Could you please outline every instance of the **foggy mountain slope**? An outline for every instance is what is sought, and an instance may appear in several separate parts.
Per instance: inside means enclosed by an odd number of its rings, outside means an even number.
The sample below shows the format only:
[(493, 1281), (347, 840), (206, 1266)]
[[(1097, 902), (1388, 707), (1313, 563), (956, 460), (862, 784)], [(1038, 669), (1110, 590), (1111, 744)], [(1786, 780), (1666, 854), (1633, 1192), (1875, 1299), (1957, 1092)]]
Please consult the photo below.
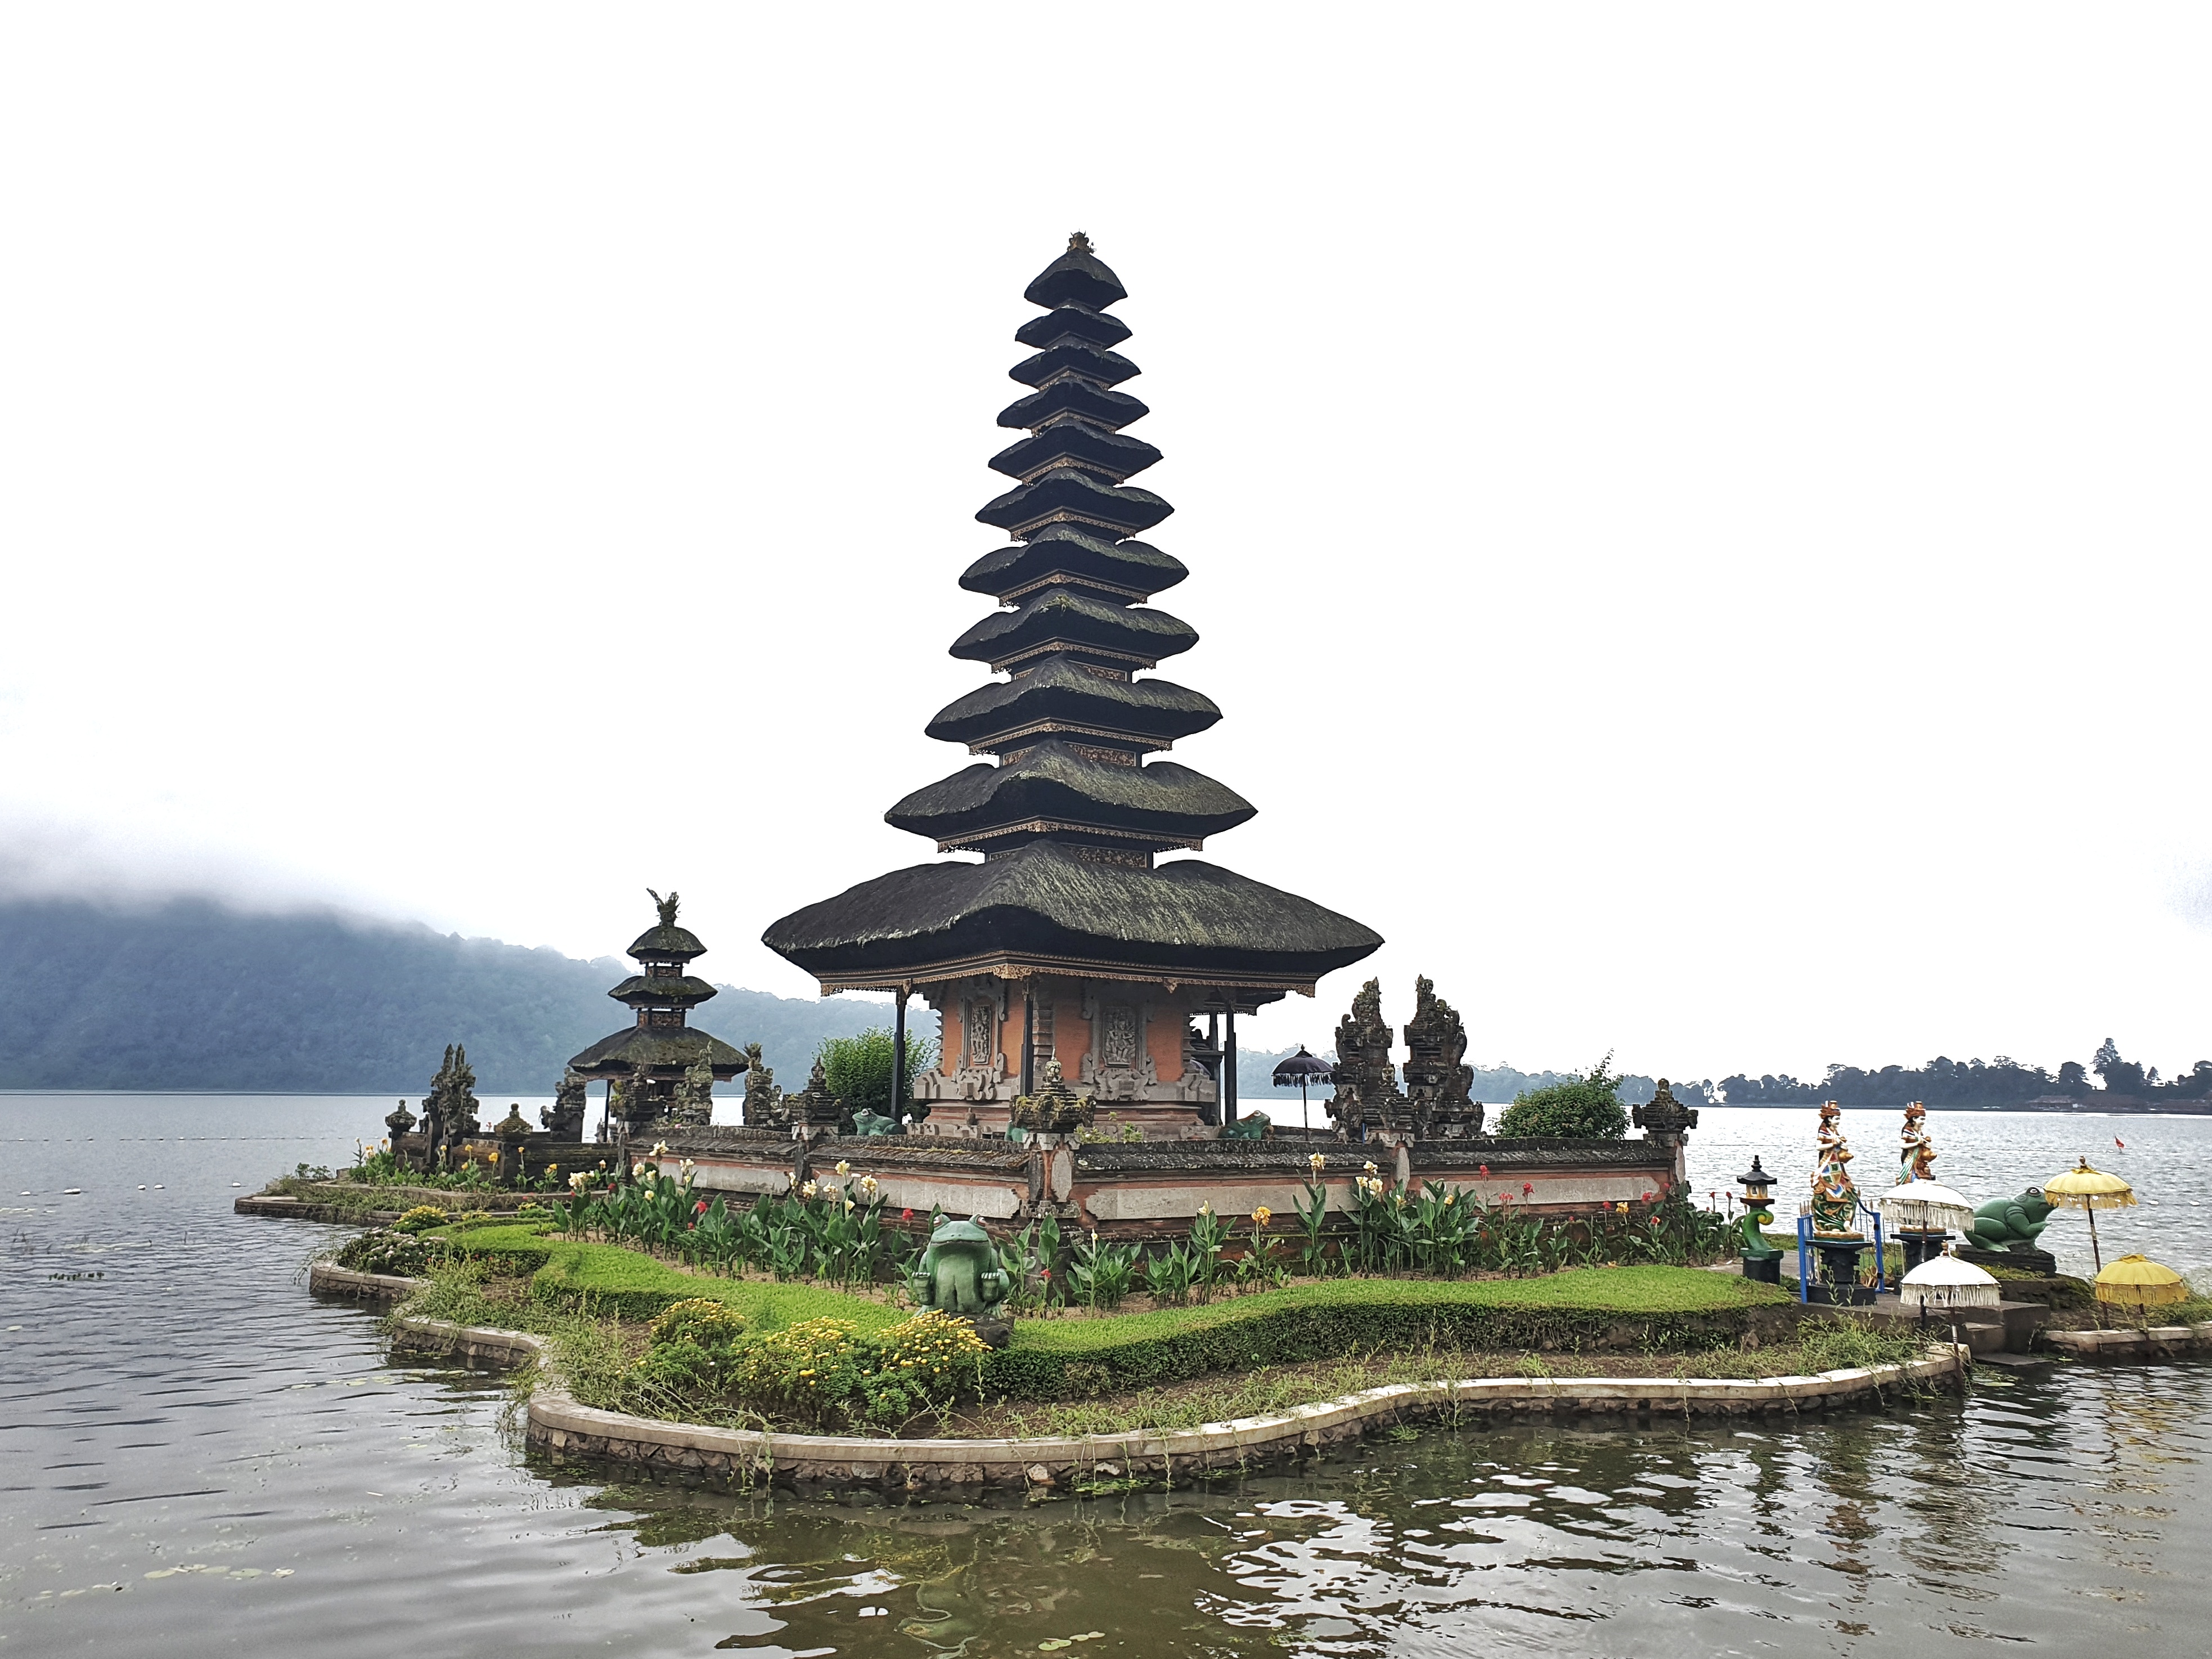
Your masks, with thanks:
[[(438, 934), (419, 925), (387, 926), (326, 914), (251, 915), (194, 899), (133, 909), (109, 909), (79, 902), (0, 900), (0, 1087), (422, 1092), (449, 1042), (465, 1042), (479, 1079), (479, 1096), (550, 1093), (566, 1059), (632, 1018), (605, 994), (633, 969), (626, 960), (577, 961), (556, 951)], [(696, 1024), (735, 1044), (760, 1041), (781, 1084), (801, 1087), (819, 1039), (890, 1023), (887, 1006), (840, 998), (811, 1002), (728, 988), (695, 1013)], [(926, 1034), (935, 1021), (916, 1006), (915, 1025)]]

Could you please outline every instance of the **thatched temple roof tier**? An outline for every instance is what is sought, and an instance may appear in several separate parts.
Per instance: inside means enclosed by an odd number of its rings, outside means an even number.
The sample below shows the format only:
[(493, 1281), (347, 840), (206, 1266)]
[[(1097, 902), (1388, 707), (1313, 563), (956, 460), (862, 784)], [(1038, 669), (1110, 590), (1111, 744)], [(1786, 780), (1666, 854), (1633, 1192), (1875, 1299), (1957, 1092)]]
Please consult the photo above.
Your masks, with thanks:
[(988, 464), (996, 471), (1028, 482), (1056, 466), (1071, 465), (1094, 471), (1116, 484), (1158, 462), (1162, 453), (1147, 442), (1075, 418), (1053, 423), (1013, 444), (992, 458)]
[(1046, 825), (1073, 835), (1091, 828), (1128, 846), (1156, 851), (1200, 845), (1204, 838), (1249, 820), (1257, 810), (1224, 784), (1172, 762), (1140, 766), (1102, 762), (1060, 737), (1045, 738), (1000, 765), (974, 765), (908, 796), (884, 815), (892, 826), (933, 837), (944, 851), (963, 846), (985, 849), (1044, 834)]
[(763, 942), (831, 988), (881, 988), (1005, 968), (1307, 991), (1322, 975), (1368, 956), (1382, 943), (1379, 935), (1347, 916), (1203, 860), (1182, 859), (1149, 870), (1085, 860), (1081, 848), (1040, 842), (984, 863), (938, 862), (891, 872), (782, 918), (766, 930)]
[(1102, 590), (1118, 604), (1143, 600), (1185, 580), (1188, 571), (1180, 560), (1133, 538), (1116, 541), (1073, 525), (1057, 524), (1043, 528), (1028, 540), (987, 554), (969, 566), (959, 579), (962, 588), (1010, 600), (1061, 581)]
[(702, 979), (689, 975), (678, 976), (632, 975), (609, 991), (609, 996), (634, 1007), (689, 1007), (718, 995), (717, 987)]
[(696, 1028), (631, 1026), (605, 1037), (574, 1057), (568, 1063), (583, 1079), (627, 1078), (640, 1063), (659, 1074), (673, 1076), (696, 1064), (703, 1054), (717, 1080), (726, 1080), (747, 1068), (747, 1057), (726, 1042)]
[(1161, 679), (1129, 679), (1102, 675), (1064, 657), (1049, 658), (1010, 681), (987, 684), (945, 706), (925, 728), (929, 737), (994, 750), (1057, 731), (1127, 744), (1146, 750), (1163, 748), (1214, 725), (1222, 716), (1218, 705), (1200, 693)]
[(1128, 325), (1108, 313), (1070, 302), (1060, 306), (1020, 325), (1014, 337), (1018, 343), (1036, 349), (1046, 349), (1064, 339), (1079, 339), (1103, 347), (1114, 347), (1130, 337), (1132, 331)]
[(1145, 532), (1170, 515), (1174, 508), (1160, 496), (1139, 488), (1109, 485), (1080, 467), (1060, 466), (991, 501), (975, 515), (977, 520), (1018, 537), (1056, 521), (1096, 526), (1119, 538)]
[(1079, 418), (1114, 430), (1131, 423), (1149, 413), (1148, 406), (1133, 396), (1094, 386), (1079, 379), (1065, 379), (1013, 403), (1001, 411), (996, 420), (1000, 426), (1038, 430), (1057, 419)]
[(1024, 659), (1054, 651), (1121, 668), (1151, 667), (1160, 659), (1189, 650), (1198, 641), (1197, 630), (1167, 611), (1124, 607), (1072, 588), (1054, 587), (1035, 595), (1016, 611), (994, 613), (965, 631), (949, 650), (955, 658), (983, 661), (1000, 672)]

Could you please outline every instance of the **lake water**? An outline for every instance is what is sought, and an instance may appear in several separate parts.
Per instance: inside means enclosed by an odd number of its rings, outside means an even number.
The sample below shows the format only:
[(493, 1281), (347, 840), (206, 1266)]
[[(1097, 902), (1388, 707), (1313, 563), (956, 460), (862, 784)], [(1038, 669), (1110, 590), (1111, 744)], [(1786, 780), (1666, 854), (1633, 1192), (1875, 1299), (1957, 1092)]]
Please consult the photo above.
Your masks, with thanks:
[[(342, 1231), (233, 1217), (228, 1202), (282, 1167), (343, 1160), (390, 1103), (320, 1098), (0, 1096), (0, 1656), (34, 1654), (477, 1655), (684, 1654), (972, 1656), (1052, 1652), (1152, 1654), (1979, 1655), (1990, 1639), (2057, 1650), (2198, 1654), (2210, 1647), (2212, 1365), (1978, 1372), (1972, 1396), (1783, 1429), (1447, 1432), (1369, 1443), (1306, 1470), (1103, 1498), (892, 1505), (719, 1495), (546, 1464), (503, 1433), (501, 1378), (390, 1360), (368, 1314), (307, 1297), (303, 1267)], [(2108, 1218), (2107, 1255), (2134, 1247), (2184, 1267), (2212, 1264), (2206, 1170), (2212, 1121), (1936, 1115), (1943, 1177), (1978, 1198), (2016, 1190), (2086, 1152), (2139, 1183), (2143, 1207)], [(1790, 1194), (1809, 1164), (1809, 1110), (1710, 1110), (1690, 1146), (1700, 1191), (1741, 1170), (1755, 1150)], [(1846, 1114), (1863, 1170), (1887, 1170), (1895, 1114)], [(2066, 1216), (2045, 1236), (2067, 1261), (2086, 1261), (2087, 1230)]]

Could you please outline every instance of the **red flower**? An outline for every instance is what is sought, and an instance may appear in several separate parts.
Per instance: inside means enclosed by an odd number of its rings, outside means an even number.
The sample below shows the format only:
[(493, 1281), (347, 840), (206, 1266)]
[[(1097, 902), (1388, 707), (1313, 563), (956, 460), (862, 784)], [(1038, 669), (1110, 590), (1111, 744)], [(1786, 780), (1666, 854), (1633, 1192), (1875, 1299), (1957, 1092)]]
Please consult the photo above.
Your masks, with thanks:
[(1501, 1193), (1498, 1194), (1498, 1200), (1502, 1204), (1509, 1204), (1512, 1201), (1510, 1193)]
[(1490, 1174), (1490, 1168), (1486, 1163), (1479, 1165), (1479, 1175), (1486, 1178)]
[(1524, 1198), (1533, 1194), (1533, 1183), (1524, 1182), (1522, 1191)]
[(700, 1199), (695, 1205), (695, 1214), (703, 1214), (708, 1208), (708, 1201)]
[(1650, 1190), (1646, 1190), (1641, 1195), (1641, 1201), (1646, 1203), (1651, 1202), (1655, 1195)]
[(911, 1221), (914, 1212), (911, 1206), (902, 1210), (902, 1221)]

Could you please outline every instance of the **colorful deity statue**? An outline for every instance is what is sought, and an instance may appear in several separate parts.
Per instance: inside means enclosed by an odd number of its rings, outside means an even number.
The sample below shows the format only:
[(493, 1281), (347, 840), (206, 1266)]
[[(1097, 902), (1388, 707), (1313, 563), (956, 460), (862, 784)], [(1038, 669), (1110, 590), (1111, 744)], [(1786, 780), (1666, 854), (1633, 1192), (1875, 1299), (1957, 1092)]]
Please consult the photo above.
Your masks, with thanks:
[(1900, 1183), (1916, 1180), (1934, 1180), (1933, 1167), (1936, 1158), (1931, 1139), (1925, 1126), (1926, 1111), (1923, 1104), (1916, 1101), (1906, 1105), (1901, 1135), (1901, 1157), (1898, 1179)]
[(1820, 1108), (1819, 1163), (1813, 1179), (1811, 1212), (1816, 1237), (1846, 1238), (1860, 1236), (1856, 1222), (1857, 1200), (1856, 1188), (1848, 1167), (1852, 1156), (1840, 1127), (1840, 1107), (1831, 1100)]

